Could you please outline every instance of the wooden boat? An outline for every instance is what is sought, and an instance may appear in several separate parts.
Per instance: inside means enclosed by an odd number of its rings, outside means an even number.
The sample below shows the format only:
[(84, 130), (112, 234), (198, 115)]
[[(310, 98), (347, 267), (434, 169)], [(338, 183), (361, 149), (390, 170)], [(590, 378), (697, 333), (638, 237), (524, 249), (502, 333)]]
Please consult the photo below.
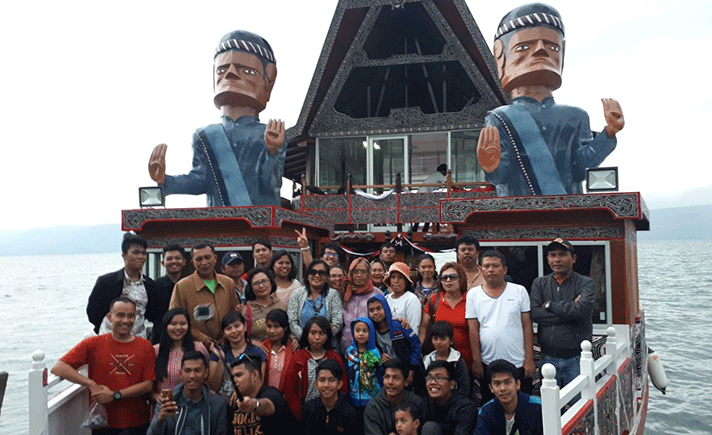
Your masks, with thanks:
[[(498, 83), (493, 58), (464, 0), (401, 1), (365, 0), (340, 0), (296, 126), (289, 129), (285, 177), (300, 181), (302, 193), (280, 207), (266, 206), (175, 209), (147, 208), (122, 211), (122, 230), (137, 232), (149, 242), (148, 275), (161, 276), (160, 251), (166, 243), (179, 243), (188, 247), (204, 241), (214, 244), (220, 256), (229, 250), (240, 250), (249, 267), (252, 262), (250, 245), (257, 240), (269, 240), (275, 249), (286, 249), (300, 258), (294, 231), (304, 228), (316, 253), (325, 242), (336, 241), (351, 255), (372, 255), (384, 241), (395, 241), (400, 258), (409, 262), (422, 251), (443, 251), (453, 248), (456, 236), (467, 234), (476, 237), (484, 247), (497, 249), (506, 255), (512, 280), (529, 288), (534, 278), (548, 273), (543, 248), (556, 236), (574, 242), (578, 256), (575, 271), (594, 277), (601, 289), (594, 311), (594, 342), (582, 344), (582, 375), (559, 392), (548, 369), (541, 384), (546, 434), (642, 434), (648, 401), (644, 316), (638, 297), (636, 232), (649, 229), (648, 213), (641, 194), (612, 192), (549, 196), (497, 197), (475, 158), (476, 141), (487, 111), (508, 102)], [(78, 410), (87, 405), (86, 393), (74, 385), (48, 402), (44, 354), (37, 352), (30, 375), (30, 433), (76, 433)], [(450, 168), (446, 182), (423, 186), (422, 181), (442, 162)], [(411, 231), (413, 223), (438, 222), (441, 232)], [(580, 392), (582, 398), (561, 416), (560, 408)]]

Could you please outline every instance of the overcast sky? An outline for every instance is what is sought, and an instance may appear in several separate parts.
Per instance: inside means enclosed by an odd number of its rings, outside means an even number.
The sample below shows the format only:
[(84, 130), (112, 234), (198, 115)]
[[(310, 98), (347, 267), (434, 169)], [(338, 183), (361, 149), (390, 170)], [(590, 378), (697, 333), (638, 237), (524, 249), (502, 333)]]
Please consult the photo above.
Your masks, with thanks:
[[(147, 173), (147, 161), (155, 144), (168, 143), (167, 173), (180, 174), (190, 170), (192, 132), (198, 127), (218, 121), (219, 113), (212, 103), (212, 52), (222, 34), (240, 28), (260, 34), (270, 42), (277, 58), (278, 78), (271, 99), (260, 119), (281, 118), (291, 127), (296, 122), (337, 3), (330, 0), (276, 0), (205, 2), (139, 1), (110, 2), (44, 1), (3, 3), (0, 36), (2, 51), (0, 119), (4, 128), (2, 182), (4, 190), (0, 230), (60, 225), (114, 223), (120, 221), (120, 209), (138, 208), (137, 187), (153, 184)], [(610, 1), (584, 2), (567, 0), (551, 3), (560, 11), (567, 30), (563, 87), (554, 93), (557, 102), (579, 106), (588, 111), (594, 131), (604, 127), (600, 97), (618, 98), (626, 117), (626, 127), (618, 136), (618, 147), (602, 165), (619, 167), (622, 191), (642, 191), (650, 207), (674, 204), (711, 203), (709, 125), (712, 121), (712, 97), (708, 51), (712, 44), (712, 7), (708, 1)], [(468, 5), (489, 45), (500, 17), (523, 1), (469, 1)], [(169, 196), (167, 206), (204, 206), (205, 197)], [(681, 191), (702, 187), (697, 199), (679, 199)]]

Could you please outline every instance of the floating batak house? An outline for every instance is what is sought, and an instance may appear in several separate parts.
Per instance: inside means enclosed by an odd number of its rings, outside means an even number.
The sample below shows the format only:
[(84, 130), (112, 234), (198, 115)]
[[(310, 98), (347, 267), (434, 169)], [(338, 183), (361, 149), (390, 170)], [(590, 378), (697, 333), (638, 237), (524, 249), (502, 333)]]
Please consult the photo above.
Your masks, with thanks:
[[(636, 232), (649, 229), (648, 213), (640, 194), (608, 191), (574, 195), (498, 197), (478, 164), (476, 153), (477, 138), (487, 111), (508, 102), (499, 83), (492, 54), (464, 0), (339, 0), (297, 124), (289, 129), (285, 177), (298, 181), (300, 192), (280, 207), (264, 206), (176, 209), (148, 208), (122, 211), (122, 230), (137, 232), (150, 243), (147, 273), (154, 277), (162, 275), (160, 263), (161, 247), (176, 242), (188, 247), (205, 240), (214, 244), (220, 256), (229, 250), (240, 250), (249, 267), (252, 263), (250, 245), (257, 240), (269, 240), (274, 248), (292, 251), (297, 262), (301, 258), (294, 231), (305, 228), (315, 253), (326, 242), (337, 241), (349, 256), (373, 255), (384, 241), (394, 241), (399, 258), (411, 264), (417, 254), (452, 249), (456, 236), (468, 234), (477, 238), (483, 247), (500, 250), (507, 258), (511, 280), (528, 288), (536, 277), (549, 273), (543, 249), (556, 236), (573, 242), (578, 256), (575, 271), (595, 278), (601, 289), (593, 312), (595, 342), (582, 344), (582, 375), (559, 392), (550, 370), (545, 370), (541, 384), (546, 434), (614, 434), (643, 433), (648, 396), (647, 348), (644, 337), (644, 317), (638, 298)], [(41, 381), (42, 357), (38, 354), (30, 374), (31, 400), (41, 404), (31, 408), (31, 435), (39, 434), (43, 419), (51, 427), (63, 427), (84, 414), (62, 411), (76, 408), (86, 394), (67, 392), (46, 407), (47, 392)], [(422, 184), (443, 163), (449, 169), (445, 182)], [(579, 393), (581, 399), (561, 416), (561, 408)], [(422, 231), (423, 223), (431, 223), (428, 232)]]

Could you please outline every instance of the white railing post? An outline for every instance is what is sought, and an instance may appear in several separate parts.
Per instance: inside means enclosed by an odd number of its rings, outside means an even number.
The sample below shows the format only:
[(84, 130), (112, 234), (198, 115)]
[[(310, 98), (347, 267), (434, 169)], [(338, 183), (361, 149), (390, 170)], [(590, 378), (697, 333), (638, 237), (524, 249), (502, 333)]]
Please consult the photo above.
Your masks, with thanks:
[(581, 342), (580, 372), (587, 377), (588, 381), (582, 391), (582, 396), (584, 400), (594, 399), (595, 395), (595, 384), (594, 361), (591, 350), (592, 346), (588, 339)]
[(586, 375), (587, 381), (582, 391), (582, 398), (585, 400), (592, 400), (593, 404), (593, 413), (594, 419), (595, 435), (599, 435), (597, 405), (596, 398), (594, 364), (595, 362), (591, 353), (592, 346), (591, 342), (587, 340), (583, 340), (580, 345), (581, 349), (580, 368), (581, 374)]
[(619, 361), (617, 349), (617, 344), (616, 329), (610, 326), (607, 330), (607, 336), (605, 346), (606, 351), (606, 355), (611, 355), (613, 363), (606, 370), (606, 374), (617, 376), (617, 372), (619, 364)]
[(48, 415), (48, 389), (46, 388), (47, 380), (47, 371), (44, 361), (45, 353), (40, 350), (36, 350), (32, 355), (32, 367), (28, 375), (29, 420), (29, 435), (42, 435), (48, 433), (47, 421)]
[[(617, 330), (612, 326), (607, 328), (607, 337), (605, 346), (606, 350), (606, 354), (612, 356), (612, 363), (606, 370), (606, 374), (610, 375), (616, 378), (616, 388), (620, 390), (621, 386), (618, 377), (618, 370), (620, 362), (618, 350)], [(620, 391), (616, 396), (615, 415), (616, 423), (619, 433), (621, 429), (621, 421), (623, 413), (622, 404), (620, 400), (621, 396)]]
[(542, 366), (541, 371), (543, 378), (540, 391), (542, 402), (543, 431), (544, 435), (561, 435), (561, 416), (560, 391), (556, 379), (556, 368), (551, 364), (547, 363)]

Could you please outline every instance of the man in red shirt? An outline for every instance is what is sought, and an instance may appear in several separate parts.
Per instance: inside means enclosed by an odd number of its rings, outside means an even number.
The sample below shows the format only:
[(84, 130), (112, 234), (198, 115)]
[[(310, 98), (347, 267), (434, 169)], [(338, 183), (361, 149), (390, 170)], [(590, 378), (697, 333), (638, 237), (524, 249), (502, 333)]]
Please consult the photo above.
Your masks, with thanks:
[[(87, 338), (78, 344), (58, 361), (52, 369), (52, 374), (86, 387), (90, 390), (92, 400), (105, 405), (108, 418), (108, 427), (91, 431), (93, 435), (116, 435), (120, 433), (130, 435), (145, 435), (150, 421), (150, 411), (145, 395), (152, 390), (155, 377), (155, 355), (153, 347), (148, 340), (132, 335), (131, 331), (136, 317), (136, 307), (132, 299), (122, 296), (111, 301), (107, 317), (113, 327), (111, 333)], [(76, 369), (88, 363), (88, 377), (79, 373)]]

